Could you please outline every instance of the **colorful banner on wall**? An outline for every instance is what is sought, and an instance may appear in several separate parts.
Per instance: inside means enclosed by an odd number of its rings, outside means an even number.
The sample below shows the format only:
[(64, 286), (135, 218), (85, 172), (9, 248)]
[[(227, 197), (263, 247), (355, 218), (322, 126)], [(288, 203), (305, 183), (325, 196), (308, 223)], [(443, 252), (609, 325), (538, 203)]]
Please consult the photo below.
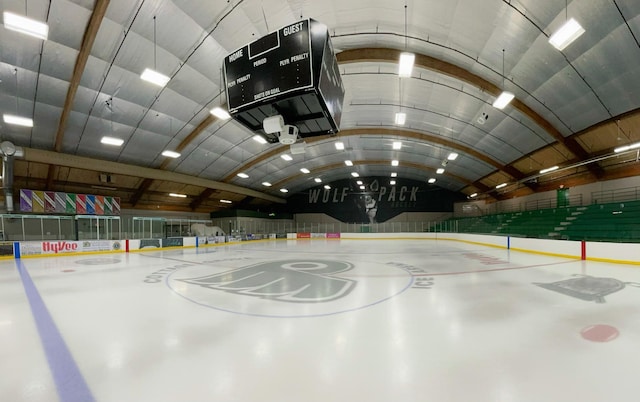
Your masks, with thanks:
[(38, 191), (26, 189), (20, 189), (20, 212), (59, 214), (120, 215), (120, 198), (97, 195), (90, 195), (48, 191)]
[(21, 189), (20, 192), (20, 211), (25, 212), (32, 212), (32, 192), (31, 190), (27, 190)]
[(32, 211), (38, 213), (42, 213), (45, 211), (44, 208), (44, 192), (42, 191), (32, 191)]
[(45, 212), (48, 213), (55, 213), (55, 192), (47, 191), (45, 191), (44, 194), (45, 208)]

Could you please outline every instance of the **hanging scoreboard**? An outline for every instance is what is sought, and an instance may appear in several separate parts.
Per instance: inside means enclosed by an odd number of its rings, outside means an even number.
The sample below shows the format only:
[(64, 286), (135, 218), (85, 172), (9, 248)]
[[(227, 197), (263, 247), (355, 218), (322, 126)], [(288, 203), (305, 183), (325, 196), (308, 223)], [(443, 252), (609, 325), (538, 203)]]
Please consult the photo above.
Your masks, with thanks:
[(344, 89), (326, 25), (311, 19), (306, 19), (291, 24), (269, 34), (231, 53), (224, 59), (224, 73), (228, 110), (235, 119), (252, 130), (260, 133), (270, 142), (277, 142), (277, 136), (266, 134), (262, 129), (262, 121), (266, 118), (280, 113), (287, 124), (297, 125), (301, 137), (336, 133), (339, 129)]

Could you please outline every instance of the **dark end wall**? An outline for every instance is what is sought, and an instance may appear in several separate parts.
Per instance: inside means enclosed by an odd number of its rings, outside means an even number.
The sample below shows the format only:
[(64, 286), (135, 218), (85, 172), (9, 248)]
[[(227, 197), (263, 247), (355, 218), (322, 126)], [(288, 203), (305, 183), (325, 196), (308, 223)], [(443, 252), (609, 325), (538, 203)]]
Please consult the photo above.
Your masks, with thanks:
[[(287, 204), (290, 213), (324, 213), (345, 223), (373, 223), (384, 222), (404, 212), (453, 212), (455, 203), (466, 199), (462, 194), (443, 189), (420, 181), (405, 179), (396, 179), (396, 185), (390, 185), (390, 177), (368, 177), (370, 178), (347, 179), (329, 183), (331, 190), (324, 189), (325, 183), (289, 197)], [(360, 189), (355, 181), (361, 180), (366, 189)]]

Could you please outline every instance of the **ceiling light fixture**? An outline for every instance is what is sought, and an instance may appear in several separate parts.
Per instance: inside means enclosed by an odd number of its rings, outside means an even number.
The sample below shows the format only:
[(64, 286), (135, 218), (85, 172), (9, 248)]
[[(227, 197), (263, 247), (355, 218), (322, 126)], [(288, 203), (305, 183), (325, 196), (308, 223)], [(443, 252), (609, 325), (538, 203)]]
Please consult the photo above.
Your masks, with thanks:
[(331, 186), (329, 185), (324, 185), (324, 189), (329, 190), (331, 189)]
[(237, 176), (244, 179), (248, 178), (249, 176), (248, 174), (241, 172), (242, 173), (238, 173)]
[(342, 142), (338, 142), (334, 143), (336, 149), (339, 150), (344, 150), (345, 148), (344, 143)]
[(188, 196), (184, 194), (173, 193), (169, 193), (169, 196), (179, 198), (185, 198)]
[(177, 152), (168, 150), (166, 150), (162, 152), (162, 154), (163, 156), (171, 158), (175, 158), (173, 159), (180, 157), (181, 154)]
[(281, 158), (286, 161), (292, 161), (293, 158), (289, 155), (288, 154), (285, 154), (281, 155)]
[(445, 171), (445, 169), (443, 168), (438, 168), (436, 171), (437, 174), (443, 174)]
[(640, 142), (633, 144), (616, 148), (614, 150), (615, 153), (625, 152), (626, 151), (634, 149), (640, 148)]
[(391, 180), (390, 183), (390, 185), (395, 185), (396, 183), (396, 181), (395, 180)]
[(346, 166), (353, 166), (353, 162), (350, 160), (345, 160), (345, 162), (344, 162)]
[(404, 78), (411, 77), (412, 73), (413, 66), (415, 61), (415, 54), (408, 52), (401, 52), (399, 60), (399, 64), (398, 75)]
[(144, 80), (159, 86), (164, 87), (170, 80), (169, 76), (164, 75), (153, 70), (148, 68), (146, 68), (140, 77)]
[(397, 160), (392, 160), (391, 162), (391, 166), (397, 167), (399, 165), (399, 161)]
[(406, 122), (406, 113), (402, 112), (397, 112), (395, 115), (395, 124), (400, 125), (404, 125)]
[(285, 188), (281, 188), (280, 191), (280, 192), (284, 193), (288, 193), (289, 190)]
[(350, 174), (354, 177), (359, 177), (359, 173), (355, 172), (353, 172)]
[(220, 199), (221, 204), (222, 203), (231, 204), (232, 202), (232, 201), (224, 199)]
[(28, 127), (33, 127), (33, 121), (31, 118), (27, 118), (13, 115), (4, 114), (3, 119), (5, 123), (10, 124)]
[(493, 107), (499, 109), (503, 109), (514, 99), (515, 95), (510, 92), (505, 90), (505, 74), (504, 69), (505, 71), (504, 64), (505, 57), (504, 53), (505, 51), (503, 48), (502, 53), (502, 73), (503, 83), (502, 87), (503, 91), (493, 103)]
[(44, 40), (46, 40), (48, 36), (48, 32), (49, 28), (47, 24), (42, 22), (31, 19), (20, 15), (5, 11), (3, 14), (3, 20), (5, 28), (32, 36)]
[(564, 23), (549, 39), (549, 43), (553, 45), (557, 50), (562, 51), (570, 44), (583, 34), (585, 31), (584, 29), (575, 19), (571, 18)]
[(267, 187), (271, 187), (272, 185), (271, 183), (264, 181), (266, 182), (262, 182), (262, 185)]
[(362, 190), (365, 190), (367, 188), (363, 185), (361, 185), (358, 187)]
[(555, 33), (550, 36), (549, 41), (557, 50), (562, 51), (585, 32), (584, 28), (573, 18), (569, 19), (568, 16), (568, 0), (565, 0), (565, 22)]
[(267, 140), (260, 135), (254, 135), (253, 138), (253, 140), (261, 144), (266, 144), (267, 142)]
[(392, 179), (393, 178), (397, 177), (397, 173), (396, 172), (392, 172), (391, 175)]
[(479, 194), (476, 193), (474, 193), (469, 196), (470, 198), (474, 198)]
[(216, 117), (222, 120), (227, 120), (231, 117), (229, 113), (225, 110), (218, 106), (210, 110), (210, 113)]
[(538, 173), (543, 174), (548, 173), (556, 170), (560, 167), (558, 166), (554, 166), (544, 169), (540, 170), (540, 172)]
[(322, 179), (320, 178), (314, 178), (314, 181), (317, 183), (321, 183), (322, 181)]
[(507, 185), (507, 183), (503, 183), (498, 185), (497, 184), (496, 189), (500, 189), (506, 187)]
[(310, 172), (310, 170), (306, 168), (301, 168), (300, 171), (305, 174), (309, 174)]
[(434, 178), (430, 178), (428, 181), (429, 184), (432, 184), (436, 182), (436, 179)]
[(170, 81), (170, 77), (160, 73), (157, 70), (157, 54), (156, 35), (156, 18), (155, 14), (153, 18), (154, 34), (154, 68), (152, 69), (146, 68), (141, 75), (141, 79), (162, 87), (166, 86), (166, 84)]
[(103, 144), (110, 145), (119, 146), (123, 145), (124, 141), (124, 140), (117, 138), (105, 136), (103, 138), (102, 136), (101, 143)]
[(452, 152), (448, 155), (447, 159), (451, 161), (452, 161), (456, 160), (459, 155), (457, 154), (459, 153)]
[(412, 73), (413, 66), (415, 61), (415, 54), (407, 51), (408, 45), (407, 20), (407, 6), (405, 3), (404, 7), (405, 15), (405, 51), (400, 54), (399, 63), (398, 73), (399, 77), (410, 77)]
[(392, 149), (396, 150), (400, 150), (402, 147), (402, 142), (400, 141), (394, 141), (392, 145)]

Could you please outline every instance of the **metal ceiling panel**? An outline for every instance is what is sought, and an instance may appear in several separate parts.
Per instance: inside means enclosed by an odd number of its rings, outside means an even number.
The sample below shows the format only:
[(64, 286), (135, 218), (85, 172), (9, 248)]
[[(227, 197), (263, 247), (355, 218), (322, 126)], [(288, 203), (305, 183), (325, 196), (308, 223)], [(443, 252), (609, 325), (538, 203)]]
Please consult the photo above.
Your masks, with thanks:
[[(50, 11), (48, 17), (48, 21), (50, 28), (47, 43), (56, 43), (72, 49), (79, 49), (90, 17), (92, 8), (88, 9), (82, 6), (66, 0), (58, 0), (51, 3)], [(73, 15), (73, 19), (68, 17)]]

